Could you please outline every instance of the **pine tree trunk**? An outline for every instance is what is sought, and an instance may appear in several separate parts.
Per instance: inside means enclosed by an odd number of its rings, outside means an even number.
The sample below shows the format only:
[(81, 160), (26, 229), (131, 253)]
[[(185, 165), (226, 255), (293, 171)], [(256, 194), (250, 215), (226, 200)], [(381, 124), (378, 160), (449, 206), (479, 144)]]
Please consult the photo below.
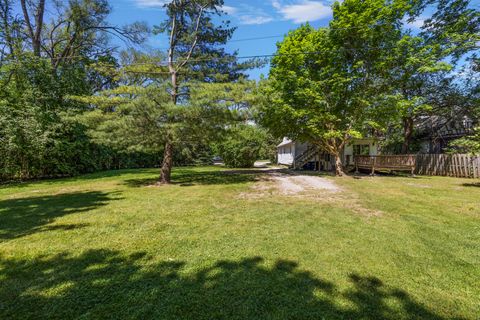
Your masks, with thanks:
[(168, 141), (165, 145), (164, 156), (161, 170), (161, 174), (159, 184), (163, 185), (172, 183), (171, 182), (171, 173), (173, 161), (173, 145), (169, 142)]
[(403, 137), (403, 142), (401, 152), (402, 154), (406, 154), (409, 153), (409, 149), (412, 135), (413, 135), (413, 120), (411, 117), (407, 117), (403, 119), (404, 124)]
[[(173, 144), (170, 139), (165, 144), (164, 156), (162, 164), (160, 179), (159, 184), (162, 185), (171, 184), (171, 174), (173, 163)], [(171, 72), (172, 92), (171, 91), (172, 102), (177, 105), (178, 94), (177, 73), (172, 68)]]

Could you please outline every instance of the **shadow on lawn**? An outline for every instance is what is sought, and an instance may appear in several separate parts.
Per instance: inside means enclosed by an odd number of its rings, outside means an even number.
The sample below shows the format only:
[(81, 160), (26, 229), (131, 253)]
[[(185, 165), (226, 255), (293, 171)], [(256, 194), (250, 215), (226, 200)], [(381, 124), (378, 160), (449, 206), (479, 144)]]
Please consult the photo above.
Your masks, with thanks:
[[(441, 317), (417, 303), (404, 291), (386, 285), (378, 278), (353, 274), (349, 278), (351, 289), (341, 293), (333, 283), (314, 277), (311, 273), (299, 270), (295, 262), (279, 259), (273, 267), (264, 267), (262, 258), (257, 257), (234, 261), (222, 261), (191, 274), (184, 274), (182, 262), (152, 262), (143, 252), (124, 257), (118, 251), (104, 250), (91, 250), (75, 257), (64, 253), (51, 257), (40, 257), (34, 260), (0, 259), (0, 317), (6, 319), (47, 318), (69, 319), (73, 318), (152, 319), (365, 319), (443, 319)], [(350, 306), (339, 307), (338, 303), (340, 299), (348, 301)]]
[[(204, 185), (214, 185), (237, 184), (251, 182), (255, 181), (259, 176), (274, 172), (279, 172), (279, 170), (272, 169), (272, 170), (245, 169), (241, 170), (202, 171), (196, 171), (188, 169), (175, 169), (172, 174), (172, 184), (183, 186)], [(131, 179), (125, 180), (125, 185), (132, 187), (139, 187), (153, 185), (158, 182), (158, 178), (147, 178), (145, 179)]]
[(467, 187), (476, 187), (480, 188), (480, 182), (476, 183), (466, 183), (462, 184), (462, 186)]
[(69, 214), (83, 212), (87, 212), (101, 206), (106, 205), (109, 201), (113, 200), (108, 193), (98, 192), (89, 192), (69, 193), (54, 195), (4, 200), (0, 201), (0, 239), (11, 239), (39, 232), (59, 230), (71, 230), (86, 227), (88, 224), (47, 225), (55, 221), (56, 218)]

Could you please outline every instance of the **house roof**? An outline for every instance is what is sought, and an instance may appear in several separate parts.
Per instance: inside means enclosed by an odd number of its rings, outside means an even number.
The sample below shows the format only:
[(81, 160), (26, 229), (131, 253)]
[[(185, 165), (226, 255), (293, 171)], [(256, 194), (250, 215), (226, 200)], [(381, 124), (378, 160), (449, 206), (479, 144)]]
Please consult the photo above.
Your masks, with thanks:
[(282, 142), (283, 143), (280, 143), (277, 147), (277, 148), (282, 147), (289, 144), (293, 143), (293, 141), (287, 138), (284, 138)]

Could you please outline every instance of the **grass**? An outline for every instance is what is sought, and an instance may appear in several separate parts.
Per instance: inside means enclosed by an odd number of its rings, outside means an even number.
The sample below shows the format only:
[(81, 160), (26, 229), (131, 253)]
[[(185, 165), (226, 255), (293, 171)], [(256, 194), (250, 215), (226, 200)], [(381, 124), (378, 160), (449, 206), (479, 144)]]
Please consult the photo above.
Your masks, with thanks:
[[(345, 200), (337, 202), (311, 198), (277, 196), (244, 198), (238, 195), (248, 191), (258, 173), (236, 171), (224, 173), (222, 168), (199, 168), (175, 169), (173, 176), (176, 184), (162, 188), (148, 186), (158, 175), (157, 170), (131, 170), (100, 173), (70, 179), (54, 180), (0, 186), (0, 319), (97, 319), (450, 319), (478, 319), (480, 312), (480, 190), (476, 181), (450, 178), (408, 177), (343, 178), (334, 180), (344, 189)], [(382, 213), (374, 217), (348, 208), (348, 199), (356, 199), (364, 209)]]

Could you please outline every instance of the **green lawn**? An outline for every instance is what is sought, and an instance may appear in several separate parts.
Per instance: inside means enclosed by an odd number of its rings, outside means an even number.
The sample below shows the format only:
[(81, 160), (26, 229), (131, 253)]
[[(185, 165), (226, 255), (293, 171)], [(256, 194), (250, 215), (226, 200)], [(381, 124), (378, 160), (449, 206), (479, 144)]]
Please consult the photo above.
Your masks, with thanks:
[(478, 319), (480, 315), (480, 185), (472, 180), (425, 177), (332, 178), (345, 190), (339, 198), (320, 195), (316, 197), (278, 196), (241, 197), (251, 191), (255, 174), (225, 173), (213, 168), (176, 169), (173, 176), (176, 184), (165, 187), (149, 187), (159, 170), (136, 170), (109, 172), (69, 179), (0, 186), (0, 319), (95, 319), (351, 319)]

